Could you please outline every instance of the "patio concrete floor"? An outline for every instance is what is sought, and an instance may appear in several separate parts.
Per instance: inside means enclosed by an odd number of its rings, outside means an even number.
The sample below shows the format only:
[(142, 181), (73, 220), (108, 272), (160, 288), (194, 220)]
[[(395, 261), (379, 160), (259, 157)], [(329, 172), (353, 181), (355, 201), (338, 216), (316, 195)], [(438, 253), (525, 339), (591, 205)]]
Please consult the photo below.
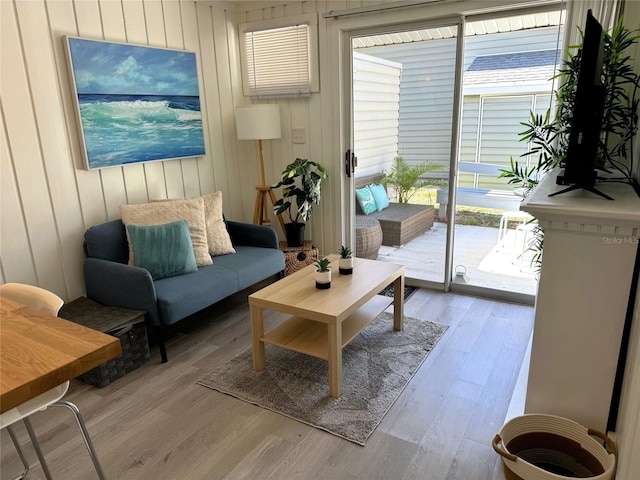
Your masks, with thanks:
[[(498, 244), (498, 229), (484, 226), (455, 225), (454, 271), (466, 270), (466, 274), (456, 277), (455, 281), (484, 287), (533, 295), (537, 293), (537, 280), (536, 273), (530, 263), (532, 252), (523, 252), (525, 232), (510, 228)], [(378, 260), (405, 265), (407, 277), (431, 281), (442, 282), (444, 277), (444, 268), (446, 237), (446, 223), (435, 222), (433, 228), (402, 246), (394, 247), (382, 246), (378, 253)]]

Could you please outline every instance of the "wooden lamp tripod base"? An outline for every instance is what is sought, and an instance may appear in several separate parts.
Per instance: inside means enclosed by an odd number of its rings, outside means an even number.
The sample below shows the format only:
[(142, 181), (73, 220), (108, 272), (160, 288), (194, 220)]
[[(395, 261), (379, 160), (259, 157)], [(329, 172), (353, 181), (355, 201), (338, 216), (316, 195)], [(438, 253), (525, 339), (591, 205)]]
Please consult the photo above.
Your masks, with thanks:
[[(261, 225), (271, 225), (271, 222), (269, 214), (269, 207), (267, 203), (267, 196), (268, 194), (272, 208), (276, 201), (275, 195), (273, 192), (271, 186), (267, 185), (265, 179), (264, 163), (263, 158), (262, 140), (259, 138), (259, 148), (262, 185), (256, 186), (256, 199), (254, 209), (253, 223)], [(283, 233), (285, 232), (284, 221), (281, 215), (277, 215)]]
[[(272, 207), (275, 203), (276, 199), (271, 187), (268, 185), (258, 185), (256, 188), (256, 200), (254, 208), (254, 212), (253, 223), (263, 225), (271, 225), (271, 221), (269, 215), (269, 207), (267, 203), (267, 196), (268, 194)], [(284, 222), (280, 214), (277, 217), (282, 228), (283, 233), (285, 231), (284, 226)]]

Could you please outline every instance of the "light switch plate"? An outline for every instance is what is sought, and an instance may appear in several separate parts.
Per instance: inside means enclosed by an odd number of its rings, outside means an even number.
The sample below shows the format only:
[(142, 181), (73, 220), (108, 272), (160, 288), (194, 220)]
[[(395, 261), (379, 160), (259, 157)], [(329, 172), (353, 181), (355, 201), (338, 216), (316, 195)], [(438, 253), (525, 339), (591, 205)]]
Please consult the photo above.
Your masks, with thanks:
[(292, 131), (292, 143), (297, 144), (302, 144), (306, 143), (306, 132), (304, 128), (293, 128)]

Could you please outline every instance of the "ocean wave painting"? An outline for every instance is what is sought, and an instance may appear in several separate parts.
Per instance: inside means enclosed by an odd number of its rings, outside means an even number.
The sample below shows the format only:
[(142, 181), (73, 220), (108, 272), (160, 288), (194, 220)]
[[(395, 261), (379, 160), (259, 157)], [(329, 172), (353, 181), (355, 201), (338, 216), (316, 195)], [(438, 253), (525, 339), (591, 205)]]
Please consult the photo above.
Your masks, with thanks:
[(91, 169), (142, 162), (199, 156), (205, 155), (202, 120), (195, 53), (189, 52), (98, 41), (67, 37), (69, 58), (73, 74), (87, 167)]

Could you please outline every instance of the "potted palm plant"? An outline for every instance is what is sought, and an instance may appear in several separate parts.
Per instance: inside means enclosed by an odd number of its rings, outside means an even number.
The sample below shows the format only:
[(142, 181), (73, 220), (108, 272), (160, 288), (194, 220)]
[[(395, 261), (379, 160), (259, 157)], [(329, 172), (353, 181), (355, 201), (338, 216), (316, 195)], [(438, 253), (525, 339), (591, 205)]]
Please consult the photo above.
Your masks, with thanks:
[(327, 289), (331, 287), (331, 279), (330, 260), (325, 257), (316, 262), (316, 266), (315, 277), (316, 288), (321, 289)]
[(352, 250), (348, 247), (342, 245), (340, 250), (339, 265), (339, 273), (342, 274), (349, 275), (353, 273), (353, 261)]
[(409, 199), (420, 189), (426, 187), (440, 187), (444, 186), (448, 183), (442, 179), (430, 178), (420, 178), (425, 174), (437, 171), (442, 170), (443, 166), (434, 162), (427, 162), (412, 166), (401, 156), (396, 156), (390, 172), (381, 182), (384, 186), (389, 184), (393, 185), (398, 203), (408, 203)]
[(311, 217), (313, 205), (319, 204), (321, 196), (321, 182), (328, 177), (326, 171), (319, 163), (304, 159), (297, 158), (294, 162), (288, 165), (282, 173), (282, 179), (271, 188), (282, 188), (282, 198), (276, 201), (274, 205), (274, 211), (275, 215), (287, 214), (289, 222), (285, 224), (285, 231), (288, 247), (299, 247), (304, 245), (304, 231), (306, 223)]

